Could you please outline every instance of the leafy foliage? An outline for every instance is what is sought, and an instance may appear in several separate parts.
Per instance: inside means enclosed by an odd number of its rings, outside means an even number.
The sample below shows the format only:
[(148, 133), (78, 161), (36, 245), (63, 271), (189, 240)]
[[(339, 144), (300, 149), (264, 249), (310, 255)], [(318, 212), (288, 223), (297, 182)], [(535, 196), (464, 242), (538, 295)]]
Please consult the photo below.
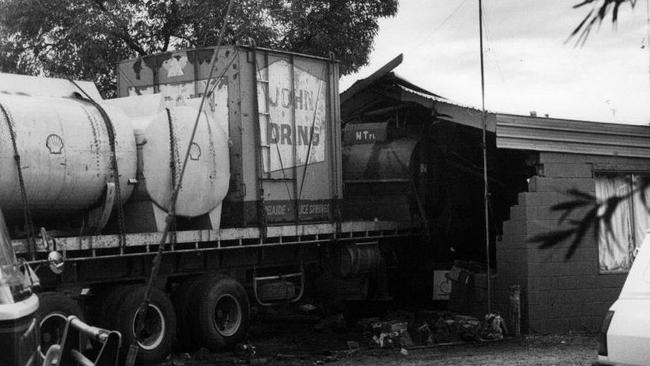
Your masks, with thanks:
[(575, 5), (574, 8), (580, 8), (588, 6), (592, 6), (591, 9), (571, 34), (569, 38), (577, 37), (576, 44), (584, 44), (586, 41), (594, 26), (600, 26), (605, 19), (611, 14), (612, 23), (616, 24), (618, 20), (619, 11), (622, 5), (627, 3), (633, 8), (636, 4), (637, 0), (583, 0)]
[[(639, 192), (644, 192), (650, 188), (650, 177), (639, 177), (630, 190), (623, 194), (612, 196), (606, 199), (600, 200), (588, 193), (573, 189), (566, 191), (569, 199), (551, 207), (551, 211), (560, 213), (559, 225), (567, 224), (563, 228), (542, 233), (529, 238), (529, 242), (536, 243), (543, 249), (555, 247), (569, 240), (570, 244), (565, 256), (566, 260), (572, 256), (585, 237), (590, 231), (596, 240), (604, 227), (606, 232), (612, 232), (612, 218), (620, 203), (630, 199)], [(579, 210), (585, 210), (584, 215), (579, 219), (569, 219), (573, 213)], [(645, 194), (639, 194), (640, 199), (647, 209), (648, 207)]]
[[(95, 80), (105, 94), (114, 89), (115, 79), (115, 64), (121, 59), (175, 49), (215, 45), (229, 0), (1, 0), (0, 5), (0, 71)], [(378, 31), (377, 19), (396, 15), (398, 0), (236, 0), (223, 43), (248, 43), (253, 41), (259, 46), (324, 56), (332, 52), (341, 62), (342, 74), (354, 72), (367, 63), (373, 40)]]

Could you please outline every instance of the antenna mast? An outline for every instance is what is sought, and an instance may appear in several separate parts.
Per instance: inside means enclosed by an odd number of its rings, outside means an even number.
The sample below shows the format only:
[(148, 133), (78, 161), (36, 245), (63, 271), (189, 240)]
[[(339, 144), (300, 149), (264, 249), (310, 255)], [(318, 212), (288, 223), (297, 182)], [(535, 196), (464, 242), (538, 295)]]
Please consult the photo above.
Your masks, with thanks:
[(487, 122), (485, 104), (485, 85), (484, 68), (483, 35), (483, 13), (482, 0), (479, 0), (479, 18), (480, 52), (481, 95), (482, 140), (483, 160), (484, 199), (485, 234), (485, 243), (487, 271), (487, 309), (488, 313), (492, 312), (491, 272), (489, 222), (489, 192), (487, 168)]

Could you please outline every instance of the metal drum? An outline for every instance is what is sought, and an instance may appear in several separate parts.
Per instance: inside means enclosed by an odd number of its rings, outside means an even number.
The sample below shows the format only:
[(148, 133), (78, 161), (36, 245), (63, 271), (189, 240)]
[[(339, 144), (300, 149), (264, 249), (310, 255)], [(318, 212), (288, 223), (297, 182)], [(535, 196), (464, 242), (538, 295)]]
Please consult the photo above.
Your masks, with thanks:
[(336, 275), (342, 278), (352, 278), (364, 274), (376, 271), (381, 261), (381, 255), (377, 243), (365, 243), (361, 244), (353, 244), (340, 247), (335, 253), (332, 263), (332, 269)]

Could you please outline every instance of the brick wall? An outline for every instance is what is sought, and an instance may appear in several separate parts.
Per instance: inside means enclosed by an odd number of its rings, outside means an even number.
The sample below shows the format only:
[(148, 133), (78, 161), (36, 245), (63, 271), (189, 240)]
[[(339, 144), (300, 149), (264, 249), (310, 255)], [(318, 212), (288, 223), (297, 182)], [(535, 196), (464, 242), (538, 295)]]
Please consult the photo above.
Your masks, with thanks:
[[(527, 237), (558, 228), (560, 215), (549, 210), (551, 206), (568, 198), (562, 192), (573, 187), (594, 195), (595, 189), (594, 170), (609, 170), (630, 171), (650, 168), (649, 162), (641, 159), (634, 159), (551, 153), (540, 153), (538, 175), (530, 178), (528, 192), (519, 193), (517, 205), (510, 208), (510, 220), (504, 223), (502, 239), (496, 243), (497, 270), (498, 276), (495, 288), (496, 308), (506, 315), (509, 311), (508, 290), (511, 285), (517, 284), (521, 286), (522, 331), (532, 333), (561, 333), (569, 331), (596, 331), (606, 311), (618, 295), (625, 279), (625, 274), (599, 274), (597, 242), (593, 235), (588, 234), (570, 260), (565, 258), (568, 242), (553, 249), (541, 249), (527, 241)], [(581, 217), (585, 212), (576, 212), (573, 217)]]

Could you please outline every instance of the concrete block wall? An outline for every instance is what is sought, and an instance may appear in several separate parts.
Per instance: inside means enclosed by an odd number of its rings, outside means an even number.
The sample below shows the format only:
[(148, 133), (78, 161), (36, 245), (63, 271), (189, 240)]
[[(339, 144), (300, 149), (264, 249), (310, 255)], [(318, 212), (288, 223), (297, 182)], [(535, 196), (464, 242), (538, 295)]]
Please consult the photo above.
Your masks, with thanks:
[[(538, 174), (529, 180), (528, 192), (520, 192), (517, 205), (510, 208), (510, 220), (503, 223), (503, 236), (496, 244), (497, 272), (498, 276), (495, 288), (496, 308), (504, 314), (509, 313), (508, 288), (517, 283), (521, 288), (522, 331), (532, 333), (563, 333), (569, 331), (595, 331), (599, 328), (602, 318), (612, 302), (616, 299), (625, 280), (625, 274), (600, 274), (598, 266), (598, 246), (596, 238), (590, 234), (585, 237), (575, 253), (569, 260), (565, 257), (570, 242), (562, 243), (553, 249), (541, 249), (535, 244), (529, 243), (527, 239), (535, 235), (559, 228), (559, 214), (551, 211), (550, 207), (569, 198), (562, 192), (574, 188), (595, 195), (594, 171), (618, 169), (623, 172), (641, 168), (647, 171), (650, 167), (647, 160), (570, 154), (548, 153), (539, 154)], [(575, 213), (572, 217), (577, 218), (584, 216), (584, 211)]]

